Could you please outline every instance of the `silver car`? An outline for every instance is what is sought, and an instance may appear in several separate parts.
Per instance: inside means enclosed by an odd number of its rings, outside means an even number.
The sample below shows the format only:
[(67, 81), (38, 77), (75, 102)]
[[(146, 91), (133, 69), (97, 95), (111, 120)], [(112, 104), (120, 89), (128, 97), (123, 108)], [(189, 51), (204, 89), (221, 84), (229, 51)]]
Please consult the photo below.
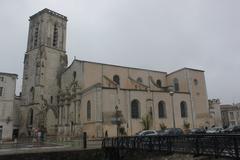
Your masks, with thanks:
[(205, 132), (207, 133), (211, 133), (209, 134), (213, 133), (211, 134), (216, 133), (222, 133), (220, 132), (224, 129), (221, 127), (212, 127), (214, 128), (210, 128)]

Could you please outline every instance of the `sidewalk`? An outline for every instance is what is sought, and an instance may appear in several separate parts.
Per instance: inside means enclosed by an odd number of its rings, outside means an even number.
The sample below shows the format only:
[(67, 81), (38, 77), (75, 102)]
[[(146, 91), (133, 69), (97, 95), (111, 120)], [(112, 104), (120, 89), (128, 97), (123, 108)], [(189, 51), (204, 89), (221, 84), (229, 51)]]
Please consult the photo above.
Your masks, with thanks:
[(74, 140), (76, 141), (67, 141), (60, 143), (47, 142), (45, 143), (8, 143), (0, 144), (0, 155), (7, 155), (29, 153), (40, 153), (47, 152), (66, 151), (70, 151), (85, 150), (100, 149), (101, 147), (101, 141), (88, 141), (87, 146), (87, 148), (83, 148), (83, 146), (82, 141), (78, 141)]

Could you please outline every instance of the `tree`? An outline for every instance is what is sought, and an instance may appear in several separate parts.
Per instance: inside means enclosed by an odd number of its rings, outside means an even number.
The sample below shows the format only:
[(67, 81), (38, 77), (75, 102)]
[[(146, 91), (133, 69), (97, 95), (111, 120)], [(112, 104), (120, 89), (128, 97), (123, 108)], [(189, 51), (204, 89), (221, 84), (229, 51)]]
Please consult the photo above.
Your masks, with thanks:
[(143, 130), (149, 130), (150, 128), (150, 124), (151, 126), (152, 119), (151, 115), (147, 114), (147, 115), (141, 118), (141, 122), (140, 122), (143, 126)]
[(127, 135), (127, 134), (124, 127), (120, 127), (119, 130), (120, 135), (123, 136)]
[(189, 127), (190, 129), (190, 123), (186, 121), (185, 120), (183, 125), (184, 127), (184, 131), (185, 133), (189, 133), (190, 131)]
[(164, 123), (160, 123), (160, 126), (161, 130), (165, 130), (167, 127)]

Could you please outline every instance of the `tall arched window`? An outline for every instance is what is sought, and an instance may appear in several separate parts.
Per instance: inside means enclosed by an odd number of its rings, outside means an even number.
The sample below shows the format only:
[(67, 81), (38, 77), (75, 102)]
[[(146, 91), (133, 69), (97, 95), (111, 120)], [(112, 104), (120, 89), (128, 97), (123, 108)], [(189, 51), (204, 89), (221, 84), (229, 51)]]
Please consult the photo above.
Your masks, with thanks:
[(73, 78), (75, 81), (76, 77), (76, 73), (77, 75), (76, 71), (73, 71)]
[(58, 31), (57, 24), (54, 25), (53, 39), (53, 46), (56, 47), (57, 46), (58, 36)]
[(162, 83), (161, 80), (157, 79), (159, 80), (156, 81), (157, 87), (161, 88), (162, 87)]
[(50, 102), (52, 105), (53, 101), (53, 96), (51, 96), (50, 98)]
[(114, 75), (113, 77), (113, 81), (119, 85), (120, 85), (120, 79), (118, 75)]
[(198, 80), (196, 79), (194, 79), (194, 84), (197, 85), (198, 85)]
[(87, 103), (87, 120), (91, 120), (91, 102), (89, 100)]
[(166, 106), (164, 101), (160, 101), (158, 105), (158, 108), (159, 118), (165, 118), (166, 116)]
[(35, 95), (35, 91), (34, 87), (31, 87), (30, 91), (31, 93), (31, 100), (33, 103)]
[(131, 103), (131, 117), (135, 119), (140, 118), (140, 105), (139, 101), (135, 99), (135, 101), (134, 99)]
[(36, 47), (38, 43), (38, 29), (39, 31), (38, 25), (35, 29), (34, 36), (34, 47)]
[(188, 114), (187, 107), (187, 103), (184, 101), (183, 100), (180, 104), (181, 113), (181, 117), (184, 118), (188, 116), (188, 115), (187, 112)]
[(34, 109), (30, 108), (29, 113), (29, 125), (32, 126), (33, 124), (33, 110)]
[(177, 78), (176, 77), (173, 81), (174, 89), (175, 91), (179, 91), (179, 82)]
[(0, 87), (0, 97), (3, 96), (3, 87)]
[(58, 94), (57, 99), (57, 104), (59, 104), (60, 100), (60, 96)]

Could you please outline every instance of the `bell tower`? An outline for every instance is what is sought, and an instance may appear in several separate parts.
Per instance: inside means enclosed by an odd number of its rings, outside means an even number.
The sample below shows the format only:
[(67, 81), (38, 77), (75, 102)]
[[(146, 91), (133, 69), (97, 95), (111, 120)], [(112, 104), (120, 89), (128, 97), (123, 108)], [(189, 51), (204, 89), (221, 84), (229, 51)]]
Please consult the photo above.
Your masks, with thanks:
[(24, 60), (23, 82), (22, 87), (22, 106), (26, 108), (27, 115), (25, 119), (25, 126), (28, 131), (33, 128), (45, 127), (48, 131), (49, 134), (55, 134), (55, 128), (57, 124), (58, 112), (58, 102), (59, 100), (57, 96), (60, 86), (60, 76), (63, 71), (67, 66), (66, 43), (66, 33), (67, 17), (55, 12), (48, 9), (44, 9), (30, 17), (29, 22), (29, 29), (28, 34), (27, 49)]
[(43, 10), (37, 13), (30, 17), (29, 22), (30, 20), (28, 37), (27, 52), (28, 52), (39, 47), (44, 45), (45, 46), (59, 50), (65, 52), (66, 46), (66, 31), (67, 17), (64, 16), (48, 9), (43, 9)]

